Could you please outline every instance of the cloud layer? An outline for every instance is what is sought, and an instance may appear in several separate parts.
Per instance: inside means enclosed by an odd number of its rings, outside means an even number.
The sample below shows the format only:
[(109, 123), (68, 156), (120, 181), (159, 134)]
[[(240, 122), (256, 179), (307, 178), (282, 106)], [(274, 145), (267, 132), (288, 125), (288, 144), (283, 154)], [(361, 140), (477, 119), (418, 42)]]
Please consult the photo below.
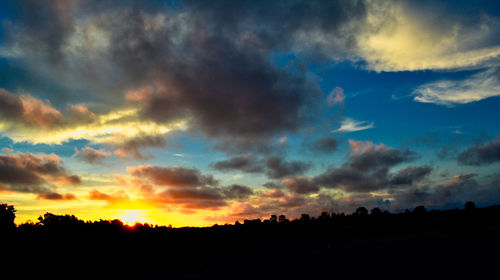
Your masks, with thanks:
[(40, 199), (50, 199), (54, 200), (69, 199), (75, 199), (74, 195), (70, 194), (65, 195), (61, 195), (56, 192), (56, 187), (64, 186), (79, 185), (81, 182), (81, 178), (75, 175), (71, 175), (62, 165), (61, 159), (56, 154), (42, 154), (38, 156), (31, 153), (26, 154), (22, 153), (15, 154), (11, 153), (6, 155), (0, 154), (0, 184), (4, 187), (4, 191), (27, 193), (33, 193), (38, 194)]

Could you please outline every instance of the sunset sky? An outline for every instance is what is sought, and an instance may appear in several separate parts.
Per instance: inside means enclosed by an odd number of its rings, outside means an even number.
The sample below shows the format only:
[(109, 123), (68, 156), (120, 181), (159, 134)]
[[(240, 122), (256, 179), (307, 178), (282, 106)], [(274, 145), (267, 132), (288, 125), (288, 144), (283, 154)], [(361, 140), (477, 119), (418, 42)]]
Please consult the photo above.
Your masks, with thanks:
[(16, 206), (18, 224), (47, 213), (74, 214), (83, 220), (108, 219), (178, 226), (202, 226), (281, 214), (294, 218), (305, 212), (317, 216), (321, 211), (350, 212), (360, 206), (397, 212), (423, 205), (431, 209), (461, 208), (470, 199), (480, 207), (500, 203), (500, 4), (496, 1), (105, 1), (32, 1), (0, 1), (0, 201)]

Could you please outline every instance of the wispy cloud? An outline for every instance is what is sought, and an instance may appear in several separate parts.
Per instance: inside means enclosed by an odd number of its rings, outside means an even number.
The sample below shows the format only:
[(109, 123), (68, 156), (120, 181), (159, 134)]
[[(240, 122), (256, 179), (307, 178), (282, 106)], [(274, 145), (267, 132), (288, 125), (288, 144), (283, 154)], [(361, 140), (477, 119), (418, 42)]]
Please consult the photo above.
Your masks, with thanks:
[(485, 71), (477, 73), (464, 80), (443, 80), (426, 84), (423, 85), (414, 90), (414, 101), (426, 103), (432, 103), (442, 105), (451, 106), (455, 104), (464, 104), (481, 100), (486, 98), (500, 95), (500, 73), (499, 69), (490, 69)]
[(343, 105), (345, 97), (343, 89), (339, 87), (335, 87), (335, 89), (333, 89), (327, 97), (327, 104), (331, 106), (332, 106), (338, 103)]
[(341, 127), (331, 132), (352, 132), (364, 130), (373, 128), (374, 126), (374, 122), (358, 121), (349, 118), (345, 118), (345, 119), (341, 121)]

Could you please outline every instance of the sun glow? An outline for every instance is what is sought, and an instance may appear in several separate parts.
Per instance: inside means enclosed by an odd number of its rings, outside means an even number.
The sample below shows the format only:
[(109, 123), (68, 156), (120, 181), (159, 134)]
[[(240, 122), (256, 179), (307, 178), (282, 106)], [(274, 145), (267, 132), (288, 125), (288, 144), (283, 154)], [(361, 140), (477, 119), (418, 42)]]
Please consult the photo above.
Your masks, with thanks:
[(118, 217), (123, 223), (127, 225), (132, 226), (137, 223), (144, 223), (148, 222), (144, 214), (144, 210), (123, 210), (119, 212), (122, 212)]

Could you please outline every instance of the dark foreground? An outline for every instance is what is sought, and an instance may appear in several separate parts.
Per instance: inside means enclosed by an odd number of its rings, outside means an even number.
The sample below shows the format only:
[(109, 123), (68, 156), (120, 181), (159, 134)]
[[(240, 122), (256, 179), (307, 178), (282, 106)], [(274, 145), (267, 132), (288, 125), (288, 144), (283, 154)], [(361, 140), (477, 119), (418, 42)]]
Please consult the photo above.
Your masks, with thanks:
[(244, 225), (197, 228), (171, 229), (163, 227), (138, 226), (134, 228), (128, 228), (117, 222), (107, 221), (88, 223), (76, 220), (58, 219), (54, 216), (37, 225), (25, 225), (3, 234), (1, 254), (4, 259), (1, 263), (2, 275), (17, 279), (40, 279), (44, 278), (79, 279), (301, 279), (464, 279), (500, 279), (500, 206), (469, 210), (429, 211), (420, 213), (390, 214), (329, 215), (310, 220), (249, 222)]

